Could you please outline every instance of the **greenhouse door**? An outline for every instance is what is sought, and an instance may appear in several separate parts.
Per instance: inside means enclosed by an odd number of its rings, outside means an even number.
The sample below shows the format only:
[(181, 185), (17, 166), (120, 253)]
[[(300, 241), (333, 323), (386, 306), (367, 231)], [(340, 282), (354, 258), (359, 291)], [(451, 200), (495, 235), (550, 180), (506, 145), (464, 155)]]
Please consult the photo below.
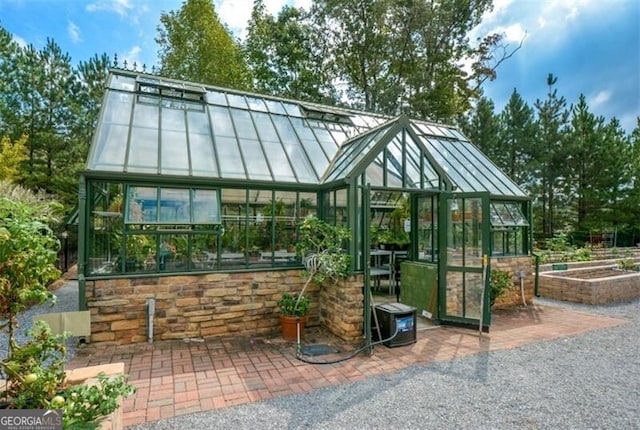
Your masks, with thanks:
[(489, 193), (452, 193), (446, 192), (441, 195), (439, 211), (439, 257), (438, 296), (440, 320), (445, 324), (450, 324), (479, 327), (481, 316), (483, 328), (487, 332), (490, 324), (489, 271)]

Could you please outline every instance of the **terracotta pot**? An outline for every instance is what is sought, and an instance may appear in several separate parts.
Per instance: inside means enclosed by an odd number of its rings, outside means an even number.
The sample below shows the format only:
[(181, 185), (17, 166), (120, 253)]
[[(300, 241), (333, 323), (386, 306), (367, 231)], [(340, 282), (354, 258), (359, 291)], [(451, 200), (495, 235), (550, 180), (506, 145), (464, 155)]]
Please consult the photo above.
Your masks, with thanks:
[(282, 332), (282, 336), (285, 340), (296, 341), (297, 339), (297, 320), (300, 319), (300, 329), (301, 335), (306, 321), (306, 316), (298, 317), (294, 316), (280, 315), (281, 328)]

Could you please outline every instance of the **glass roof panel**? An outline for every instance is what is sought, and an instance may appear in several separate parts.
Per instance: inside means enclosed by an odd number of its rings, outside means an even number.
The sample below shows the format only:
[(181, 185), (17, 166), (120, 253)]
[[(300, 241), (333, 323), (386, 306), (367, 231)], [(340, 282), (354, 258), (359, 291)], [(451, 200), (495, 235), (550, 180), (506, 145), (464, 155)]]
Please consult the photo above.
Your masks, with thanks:
[(344, 132), (343, 127), (339, 124), (328, 124), (327, 127), (332, 137), (336, 142), (338, 146), (339, 146), (347, 140), (348, 140), (347, 134)]
[(245, 96), (246, 100), (249, 106), (249, 109), (254, 111), (267, 112), (267, 109), (263, 100), (255, 97)]
[(262, 143), (267, 158), (270, 166), (273, 173), (274, 181), (287, 182), (296, 182), (297, 180), (292, 169), (280, 142), (276, 140), (263, 140)]
[(473, 145), (468, 142), (460, 142), (456, 147), (460, 149), (461, 153), (477, 168), (478, 179), (482, 182), (482, 186), (488, 189), (494, 189), (496, 194), (512, 196), (527, 196), (522, 190), (483, 154)]
[[(310, 125), (310, 129), (311, 128), (315, 137), (321, 145), (323, 149), (325, 154), (327, 154), (329, 158), (333, 158), (339, 147), (334, 140), (331, 134), (323, 124), (324, 123), (318, 123), (317, 125), (313, 126)], [(309, 123), (307, 120), (307, 124)]]
[[(445, 172), (460, 191), (489, 191), (494, 196), (527, 196), (524, 192), (475, 147), (467, 142), (461, 132), (451, 126), (422, 121), (409, 121), (408, 126), (420, 136), (420, 141), (414, 142), (409, 133), (396, 136), (383, 148), (378, 146), (389, 125), (407, 124), (405, 119), (400, 123), (395, 119), (378, 115), (344, 110), (340, 108), (287, 101), (234, 91), (228, 93), (223, 90), (131, 72), (111, 71), (105, 100), (87, 164), (88, 169), (158, 173), (239, 179), (254, 179), (317, 184), (320, 179), (337, 180), (348, 175), (365, 160), (375, 159), (365, 174), (390, 186), (418, 186), (421, 180), (426, 187), (440, 186), (442, 180), (435, 172)], [(520, 209), (504, 206), (515, 222)], [(348, 118), (354, 125), (338, 122), (335, 118)], [(198, 101), (204, 93), (207, 107)], [(432, 158), (438, 170), (427, 161)], [(314, 119), (307, 118), (306, 114), (315, 114)], [(373, 147), (381, 152), (370, 154)]]
[[(478, 191), (471, 184), (467, 182), (463, 175), (461, 174), (460, 165), (454, 158), (454, 156), (451, 152), (451, 145), (447, 146), (439, 139), (431, 137), (431, 138), (426, 139), (426, 146), (428, 151), (430, 152), (434, 159), (442, 168), (452, 181), (459, 191), (467, 192)], [(456, 168), (453, 167), (455, 164)]]
[(138, 103), (134, 107), (134, 112), (131, 133), (130, 144), (127, 165), (127, 170), (131, 172), (152, 173), (157, 173), (158, 169), (159, 119), (159, 107)]
[(241, 145), (244, 161), (247, 167), (247, 171), (250, 179), (261, 180), (273, 180), (269, 167), (266, 162), (265, 156), (262, 148), (257, 140), (246, 138), (241, 139)]
[(112, 92), (107, 95), (103, 110), (101, 121), (101, 125), (98, 129), (95, 143), (91, 146), (91, 154), (88, 159), (87, 169), (100, 169), (122, 171), (124, 170), (125, 155), (127, 147), (127, 143), (131, 111), (133, 104), (133, 96), (129, 94), (116, 92)]
[(284, 116), (272, 116), (278, 134), (297, 177), (300, 182), (309, 183), (313, 183), (318, 181), (318, 177), (313, 170), (306, 153), (302, 150), (300, 142), (289, 119)]
[(217, 166), (216, 166), (213, 148), (213, 143), (210, 132), (207, 114), (203, 112), (187, 111), (187, 115), (190, 157), (192, 174), (198, 176), (218, 176)]
[(264, 101), (268, 109), (268, 111), (272, 113), (285, 115), (287, 113), (286, 112), (280, 101), (265, 99)]
[(227, 97), (229, 104), (230, 107), (233, 107), (243, 109), (247, 109), (247, 104), (244, 98), (244, 96), (233, 94), (227, 93)]
[(220, 165), (221, 171), (221, 176), (229, 178), (239, 178), (246, 179), (247, 177), (243, 162), (236, 139), (231, 137), (219, 136), (221, 137), (216, 137), (216, 146), (218, 157), (221, 161)]
[[(94, 144), (95, 148), (92, 148), (93, 157), (89, 158), (87, 168), (91, 170), (124, 171), (125, 154), (127, 147), (126, 143), (128, 138), (129, 127), (120, 125), (110, 124), (103, 124), (98, 133), (96, 140)], [(123, 142), (119, 145), (115, 145), (114, 142)]]
[(210, 104), (214, 104), (224, 106), (228, 106), (228, 103), (226, 97), (224, 93), (219, 91), (208, 91), (205, 98), (206, 102)]
[(230, 112), (233, 119), (233, 124), (238, 138), (241, 142), (244, 139), (257, 139), (257, 134), (252, 120), (248, 111), (244, 110), (234, 109), (230, 109)]
[(135, 89), (135, 85), (136, 81), (134, 77), (125, 76), (112, 74), (109, 80), (108, 88), (112, 89), (128, 91), (132, 91)]
[(368, 154), (370, 150), (375, 144), (380, 137), (386, 133), (387, 129), (386, 127), (382, 127), (379, 129), (375, 130), (370, 133), (349, 142), (343, 146), (340, 153), (337, 157), (338, 162), (333, 166), (332, 171), (326, 179), (330, 181), (342, 176), (350, 169), (358, 165), (360, 161)]
[(302, 117), (302, 113), (300, 109), (299, 105), (285, 102), (281, 102), (284, 107), (287, 114), (293, 116), (298, 117)]
[(173, 109), (162, 109), (161, 150), (161, 173), (166, 174), (189, 174), (189, 164), (185, 118), (185, 111)]
[(322, 147), (311, 130), (303, 119), (290, 117), (290, 119), (293, 126), (316, 172), (320, 174), (325, 171), (329, 163), (329, 159)]

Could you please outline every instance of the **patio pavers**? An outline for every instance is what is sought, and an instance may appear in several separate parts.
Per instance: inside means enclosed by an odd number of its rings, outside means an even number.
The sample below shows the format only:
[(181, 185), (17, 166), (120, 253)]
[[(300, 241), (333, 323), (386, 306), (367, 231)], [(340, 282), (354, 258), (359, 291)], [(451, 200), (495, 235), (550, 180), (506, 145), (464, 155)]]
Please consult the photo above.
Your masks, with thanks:
[[(295, 343), (284, 341), (278, 337), (259, 337), (213, 338), (202, 341), (156, 341), (149, 343), (121, 346), (102, 344), (90, 344), (80, 349), (68, 367), (72, 368), (123, 361), (131, 384), (137, 387), (137, 393), (123, 402), (123, 425), (129, 426), (185, 414), (229, 407), (291, 394), (302, 393), (332, 385), (362, 380), (369, 377), (400, 370), (412, 365), (443, 361), (483, 352), (515, 348), (534, 342), (546, 341), (627, 323), (628, 320), (584, 313), (550, 306), (531, 305), (525, 307), (494, 311), (490, 333), (479, 336), (478, 330), (443, 326), (417, 331), (417, 341), (411, 345), (389, 348), (378, 344), (371, 355), (362, 352), (349, 359), (330, 364), (309, 364), (295, 358)], [(344, 358), (354, 351), (354, 346), (342, 343), (317, 329), (307, 329), (302, 343), (328, 343), (341, 349), (341, 353), (307, 358), (314, 361), (333, 361)]]

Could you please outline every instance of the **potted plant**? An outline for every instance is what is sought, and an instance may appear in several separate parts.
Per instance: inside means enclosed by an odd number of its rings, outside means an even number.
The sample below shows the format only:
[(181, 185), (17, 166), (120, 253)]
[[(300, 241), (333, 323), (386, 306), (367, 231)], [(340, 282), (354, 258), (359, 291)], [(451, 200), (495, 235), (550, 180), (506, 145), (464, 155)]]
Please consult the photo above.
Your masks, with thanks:
[(297, 324), (299, 320), (300, 330), (302, 331), (306, 322), (306, 318), (310, 310), (310, 299), (307, 297), (297, 295), (299, 294), (284, 293), (281, 298), (277, 303), (280, 311), (280, 320), (282, 333), (282, 337), (287, 340), (297, 340)]
[(330, 224), (314, 217), (303, 219), (299, 229), (300, 236), (296, 246), (296, 252), (305, 267), (304, 275), (306, 280), (299, 294), (284, 293), (278, 304), (281, 310), (281, 314), (293, 316), (296, 323), (302, 323), (302, 316), (306, 317), (310, 309), (310, 303), (309, 298), (304, 296), (304, 292), (312, 281), (320, 285), (328, 281), (336, 282), (349, 274), (350, 264), (350, 257), (344, 250), (344, 246), (350, 235), (347, 228)]

